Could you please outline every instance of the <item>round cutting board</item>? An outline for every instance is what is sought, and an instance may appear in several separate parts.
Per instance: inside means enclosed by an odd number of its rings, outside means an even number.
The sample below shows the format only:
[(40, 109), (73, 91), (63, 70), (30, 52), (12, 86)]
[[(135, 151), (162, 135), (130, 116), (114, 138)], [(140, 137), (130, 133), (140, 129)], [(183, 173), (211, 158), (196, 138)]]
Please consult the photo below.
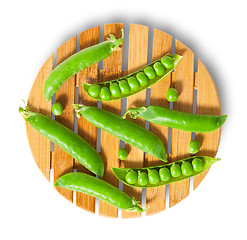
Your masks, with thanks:
[[(71, 104), (77, 102), (86, 105), (98, 106), (119, 115), (123, 114), (127, 108), (143, 106), (148, 104), (169, 107), (177, 110), (191, 113), (221, 115), (220, 99), (214, 82), (203, 63), (198, 59), (194, 60), (194, 54), (186, 45), (164, 32), (156, 29), (150, 29), (146, 26), (134, 24), (126, 25), (118, 23), (104, 25), (104, 38), (109, 37), (109, 33), (114, 34), (117, 38), (121, 37), (121, 29), (125, 29), (125, 40), (123, 46), (109, 57), (103, 61), (103, 69), (99, 69), (98, 63), (80, 72), (68, 80), (55, 95), (53, 100), (61, 102), (64, 107), (63, 115), (55, 117), (55, 120), (63, 124), (76, 132), (85, 139), (100, 152), (105, 164), (104, 180), (121, 189), (141, 202), (142, 206), (149, 206), (149, 208), (143, 215), (155, 214), (175, 205), (188, 196), (191, 191), (195, 190), (204, 178), (208, 171), (189, 179), (163, 186), (149, 189), (138, 189), (123, 185), (116, 179), (111, 170), (112, 167), (139, 167), (159, 165), (164, 163), (159, 160), (130, 145), (124, 144), (129, 154), (125, 161), (119, 161), (117, 154), (120, 144), (120, 140), (106, 132), (100, 130), (82, 118), (77, 119)], [(106, 81), (126, 75), (143, 67), (148, 64), (148, 55), (152, 54), (153, 61), (172, 51), (177, 54), (182, 55), (182, 59), (174, 71), (149, 89), (122, 100), (98, 103), (87, 96), (82, 87), (82, 83), (94, 83)], [(75, 36), (68, 40), (58, 48), (56, 54), (50, 56), (40, 70), (31, 89), (27, 104), (31, 111), (38, 112), (52, 117), (51, 109), (52, 101), (46, 102), (43, 93), (43, 85), (46, 78), (53, 68), (77, 51), (77, 44), (82, 49), (90, 46), (99, 43), (100, 26), (83, 31), (79, 37)], [(66, 173), (74, 171), (84, 172), (91, 174), (68, 154), (35, 131), (31, 126), (27, 123), (27, 134), (30, 147), (35, 161), (42, 172), (49, 181), (53, 182)], [(188, 144), (193, 137), (202, 143), (198, 155), (215, 156), (219, 145), (220, 137), (220, 129), (210, 133), (194, 134), (149, 123), (148, 128), (162, 140), (168, 152), (168, 161), (175, 161), (188, 157)], [(56, 188), (59, 193), (79, 207), (91, 212), (104, 216), (113, 217), (131, 218), (143, 216), (139, 213), (124, 211), (118, 209), (101, 200), (97, 201), (94, 197), (77, 192), (73, 194), (71, 190)], [(170, 86), (176, 88), (179, 94), (179, 98), (173, 105), (169, 105), (165, 97), (165, 93)], [(128, 59), (128, 70), (124, 71), (122, 67), (124, 59)], [(145, 127), (145, 121), (138, 119), (132, 120)], [(197, 66), (196, 72), (193, 66)]]

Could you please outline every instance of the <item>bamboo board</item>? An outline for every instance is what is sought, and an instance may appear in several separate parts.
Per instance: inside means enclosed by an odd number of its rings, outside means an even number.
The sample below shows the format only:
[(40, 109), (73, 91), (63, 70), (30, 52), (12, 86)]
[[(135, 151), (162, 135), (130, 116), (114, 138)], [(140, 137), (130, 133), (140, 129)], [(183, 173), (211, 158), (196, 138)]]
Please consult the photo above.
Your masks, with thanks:
[[(63, 114), (55, 119), (76, 132), (90, 143), (95, 149), (100, 143), (100, 152), (105, 164), (105, 171), (104, 180), (118, 187), (119, 183), (111, 171), (111, 167), (133, 167), (152, 166), (163, 163), (153, 157), (126, 143), (125, 147), (129, 153), (126, 161), (120, 161), (117, 156), (117, 152), (120, 146), (120, 140), (103, 131), (97, 134), (97, 128), (82, 118), (77, 119), (71, 106), (72, 102), (78, 102), (87, 105), (100, 106), (97, 102), (88, 97), (83, 90), (82, 83), (94, 83), (114, 79), (137, 70), (147, 64), (149, 53), (152, 53), (152, 62), (167, 53), (172, 53), (172, 49), (183, 57), (176, 69), (164, 79), (151, 87), (149, 96), (147, 91), (143, 91), (124, 100), (109, 102), (102, 102), (102, 108), (121, 115), (121, 107), (126, 101), (126, 108), (143, 106), (148, 102), (153, 105), (170, 106), (165, 98), (166, 90), (171, 86), (177, 88), (179, 95), (179, 100), (173, 104), (173, 108), (185, 112), (191, 112), (195, 107), (197, 113), (218, 115), (222, 113), (219, 96), (213, 80), (203, 63), (198, 59), (198, 71), (194, 71), (194, 54), (190, 49), (177, 39), (173, 40), (169, 34), (155, 29), (151, 30), (146, 26), (134, 24), (127, 26), (121, 23), (104, 25), (104, 40), (108, 37), (110, 32), (118, 38), (121, 36), (121, 29), (125, 28), (125, 39), (129, 39), (128, 54), (128, 71), (123, 71), (123, 48), (115, 52), (109, 57), (103, 61), (103, 69), (99, 69), (98, 63), (82, 71), (67, 81), (56, 94), (55, 99), (61, 102), (65, 108)], [(59, 193), (84, 210), (104, 216), (116, 218), (131, 218), (154, 214), (165, 210), (167, 206), (172, 207), (188, 196), (191, 183), (193, 190), (197, 188), (206, 175), (208, 171), (193, 178), (193, 181), (187, 180), (165, 186), (149, 189), (145, 191), (123, 185), (123, 191), (139, 200), (143, 206), (150, 206), (149, 210), (142, 214), (134, 212), (122, 211), (100, 200), (98, 204), (94, 197), (79, 193), (73, 195), (72, 191), (57, 189)], [(75, 171), (91, 173), (61, 149), (54, 145), (54, 151), (51, 150), (51, 143), (27, 124), (27, 137), (35, 161), (46, 178), (50, 181), (50, 170), (54, 170), (54, 178), (52, 182), (65, 173)], [(149, 123), (149, 130), (159, 136), (167, 149), (169, 141), (171, 145), (171, 152), (168, 156), (168, 161), (175, 161), (188, 156), (188, 144), (192, 137), (190, 133), (172, 129), (171, 135), (168, 128)], [(43, 95), (43, 83), (55, 64), (53, 64), (53, 53), (42, 67), (35, 80), (28, 99), (28, 105), (32, 111), (39, 112), (51, 117), (51, 101), (46, 102)], [(100, 27), (98, 26), (80, 33), (79, 39), (75, 36), (67, 41), (58, 48), (55, 63), (58, 64), (76, 52), (77, 41), (79, 41), (81, 49), (98, 43), (100, 38)], [(219, 145), (221, 129), (211, 133), (201, 134), (195, 134), (195, 138), (201, 142), (200, 155), (215, 156)], [(136, 122), (145, 127), (145, 122), (139, 118)], [(78, 130), (74, 127), (77, 120)]]

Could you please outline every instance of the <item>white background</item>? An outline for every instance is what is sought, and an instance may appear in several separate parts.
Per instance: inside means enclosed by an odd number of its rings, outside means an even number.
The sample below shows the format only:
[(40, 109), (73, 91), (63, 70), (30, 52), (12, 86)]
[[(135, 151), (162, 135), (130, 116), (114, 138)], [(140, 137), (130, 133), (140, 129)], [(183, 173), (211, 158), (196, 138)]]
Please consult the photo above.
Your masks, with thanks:
[[(214, 239), (247, 239), (246, 227), (247, 201), (247, 188), (246, 129), (246, 92), (247, 86), (246, 71), (247, 41), (246, 28), (247, 16), (244, 1), (189, 1), (136, 1), (132, 0), (118, 1), (50, 1), (1, 1), (0, 10), (0, 24), (1, 28), (0, 49), (1, 62), (0, 67), (1, 127), (0, 207), (0, 239), (75, 239), (101, 239), (105, 237), (111, 239)], [(28, 145), (24, 121), (18, 113), (18, 107), (22, 99), (26, 100), (37, 73), (48, 57), (64, 42), (80, 32), (95, 26), (115, 22), (132, 23), (141, 24), (164, 31), (186, 44), (204, 63), (215, 80), (221, 99), (223, 114), (228, 114), (228, 118), (222, 129), (222, 138), (217, 156), (222, 158), (222, 161), (214, 165), (201, 185), (186, 199), (174, 207), (156, 215), (134, 219), (114, 219), (97, 216), (76, 207), (60, 196), (46, 180), (37, 167), (33, 159)]]

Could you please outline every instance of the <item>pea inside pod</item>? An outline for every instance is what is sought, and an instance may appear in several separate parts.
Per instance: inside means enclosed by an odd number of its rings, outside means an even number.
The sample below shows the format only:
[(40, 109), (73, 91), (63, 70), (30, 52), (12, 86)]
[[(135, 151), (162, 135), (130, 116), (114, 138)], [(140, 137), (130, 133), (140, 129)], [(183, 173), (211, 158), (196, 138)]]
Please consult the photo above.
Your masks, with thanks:
[[(168, 163), (163, 165), (150, 167), (140, 168), (112, 168), (114, 175), (121, 181), (125, 184), (134, 187), (143, 188), (147, 188), (156, 187), (180, 181), (197, 175), (208, 169), (211, 165), (220, 160), (219, 158), (213, 158), (205, 156), (193, 156), (191, 157), (177, 161), (174, 163)], [(138, 173), (138, 179), (141, 172), (142, 173), (148, 175), (148, 180), (142, 181), (137, 180), (131, 184), (126, 181), (125, 178), (128, 172), (133, 171)]]
[[(121, 93), (116, 95), (112, 93), (110, 98), (101, 98), (101, 95), (91, 94), (89, 90), (91, 86), (90, 84), (83, 84), (83, 88), (86, 93), (92, 98), (96, 100), (103, 101), (111, 101), (121, 99), (132, 95), (144, 90), (149, 87), (161, 80), (171, 72), (178, 64), (182, 57), (178, 55), (168, 54), (164, 57), (170, 57), (165, 61), (161, 58), (146, 66), (140, 69), (139, 70), (128, 75), (120, 78), (111, 80), (112, 81), (102, 82), (97, 84), (100, 88), (107, 87), (111, 89), (110, 87), (112, 83), (117, 83), (121, 89)], [(169, 62), (167, 61), (171, 61), (170, 65), (166, 63), (166, 67), (163, 62)]]

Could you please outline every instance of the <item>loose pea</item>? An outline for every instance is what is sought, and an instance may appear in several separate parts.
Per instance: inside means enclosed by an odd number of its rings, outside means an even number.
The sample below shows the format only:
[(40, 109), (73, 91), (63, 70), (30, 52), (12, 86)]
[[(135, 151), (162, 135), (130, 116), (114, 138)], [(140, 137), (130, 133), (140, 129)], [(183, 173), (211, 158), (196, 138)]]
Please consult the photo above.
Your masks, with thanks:
[(178, 93), (176, 89), (172, 88), (169, 88), (166, 93), (166, 98), (169, 102), (173, 102), (177, 101), (178, 97)]
[(100, 98), (103, 100), (109, 100), (111, 98), (111, 94), (109, 88), (107, 87), (102, 87), (100, 93)]
[(156, 75), (154, 69), (150, 66), (149, 66), (145, 68), (144, 71), (145, 75), (150, 79), (154, 79)]
[(62, 114), (63, 110), (63, 107), (61, 103), (59, 102), (57, 102), (53, 104), (52, 107), (52, 113), (57, 116)]
[(121, 93), (118, 83), (115, 82), (111, 84), (110, 87), (110, 91), (113, 97), (118, 97)]
[(194, 158), (192, 162), (193, 170), (197, 172), (202, 170), (203, 169), (203, 165), (204, 165), (202, 160), (198, 158), (195, 158), (195, 160)]
[(174, 63), (172, 58), (168, 56), (164, 56), (161, 60), (161, 62), (165, 67), (165, 68), (169, 69), (169, 68), (173, 67), (173, 65)]
[(189, 153), (191, 154), (195, 154), (199, 151), (200, 147), (200, 142), (196, 140), (191, 140), (189, 144)]
[(142, 171), (138, 172), (138, 184), (142, 186), (148, 185), (147, 184), (149, 180), (148, 181), (148, 177), (146, 173), (147, 172), (140, 172)]
[(137, 172), (133, 170), (131, 170), (126, 174), (125, 178), (126, 182), (130, 183), (128, 184), (133, 184), (137, 181), (138, 177)]
[(157, 75), (159, 76), (164, 74), (165, 70), (164, 66), (159, 62), (156, 62), (153, 66), (154, 69)]
[(179, 177), (181, 174), (181, 169), (179, 165), (177, 164), (173, 164), (170, 169), (171, 175), (173, 177)]
[(148, 77), (142, 72), (140, 72), (136, 74), (136, 77), (139, 82), (141, 86), (146, 86), (147, 85), (149, 80), (148, 81)]
[(89, 95), (93, 97), (97, 97), (99, 95), (101, 88), (99, 85), (95, 84), (96, 85), (91, 85), (89, 89), (88, 90)]
[(168, 181), (169, 180), (171, 176), (170, 171), (168, 168), (164, 167), (160, 169), (159, 172), (160, 179), (163, 181)]
[(122, 94), (128, 94), (130, 92), (130, 88), (126, 80), (123, 80), (119, 82), (119, 86)]
[(157, 184), (160, 180), (159, 174), (157, 170), (153, 169), (151, 170), (149, 170), (148, 175), (149, 183), (152, 184)]
[(126, 150), (127, 149), (121, 148), (118, 150), (118, 158), (121, 160), (125, 160), (127, 158), (128, 154)]
[(186, 176), (190, 176), (191, 175), (193, 171), (192, 166), (190, 163), (191, 162), (184, 162), (181, 166), (181, 170), (183, 175)]
[(127, 80), (129, 85), (131, 89), (131, 90), (135, 91), (139, 89), (140, 85), (140, 83), (138, 81), (135, 77), (129, 77)]

